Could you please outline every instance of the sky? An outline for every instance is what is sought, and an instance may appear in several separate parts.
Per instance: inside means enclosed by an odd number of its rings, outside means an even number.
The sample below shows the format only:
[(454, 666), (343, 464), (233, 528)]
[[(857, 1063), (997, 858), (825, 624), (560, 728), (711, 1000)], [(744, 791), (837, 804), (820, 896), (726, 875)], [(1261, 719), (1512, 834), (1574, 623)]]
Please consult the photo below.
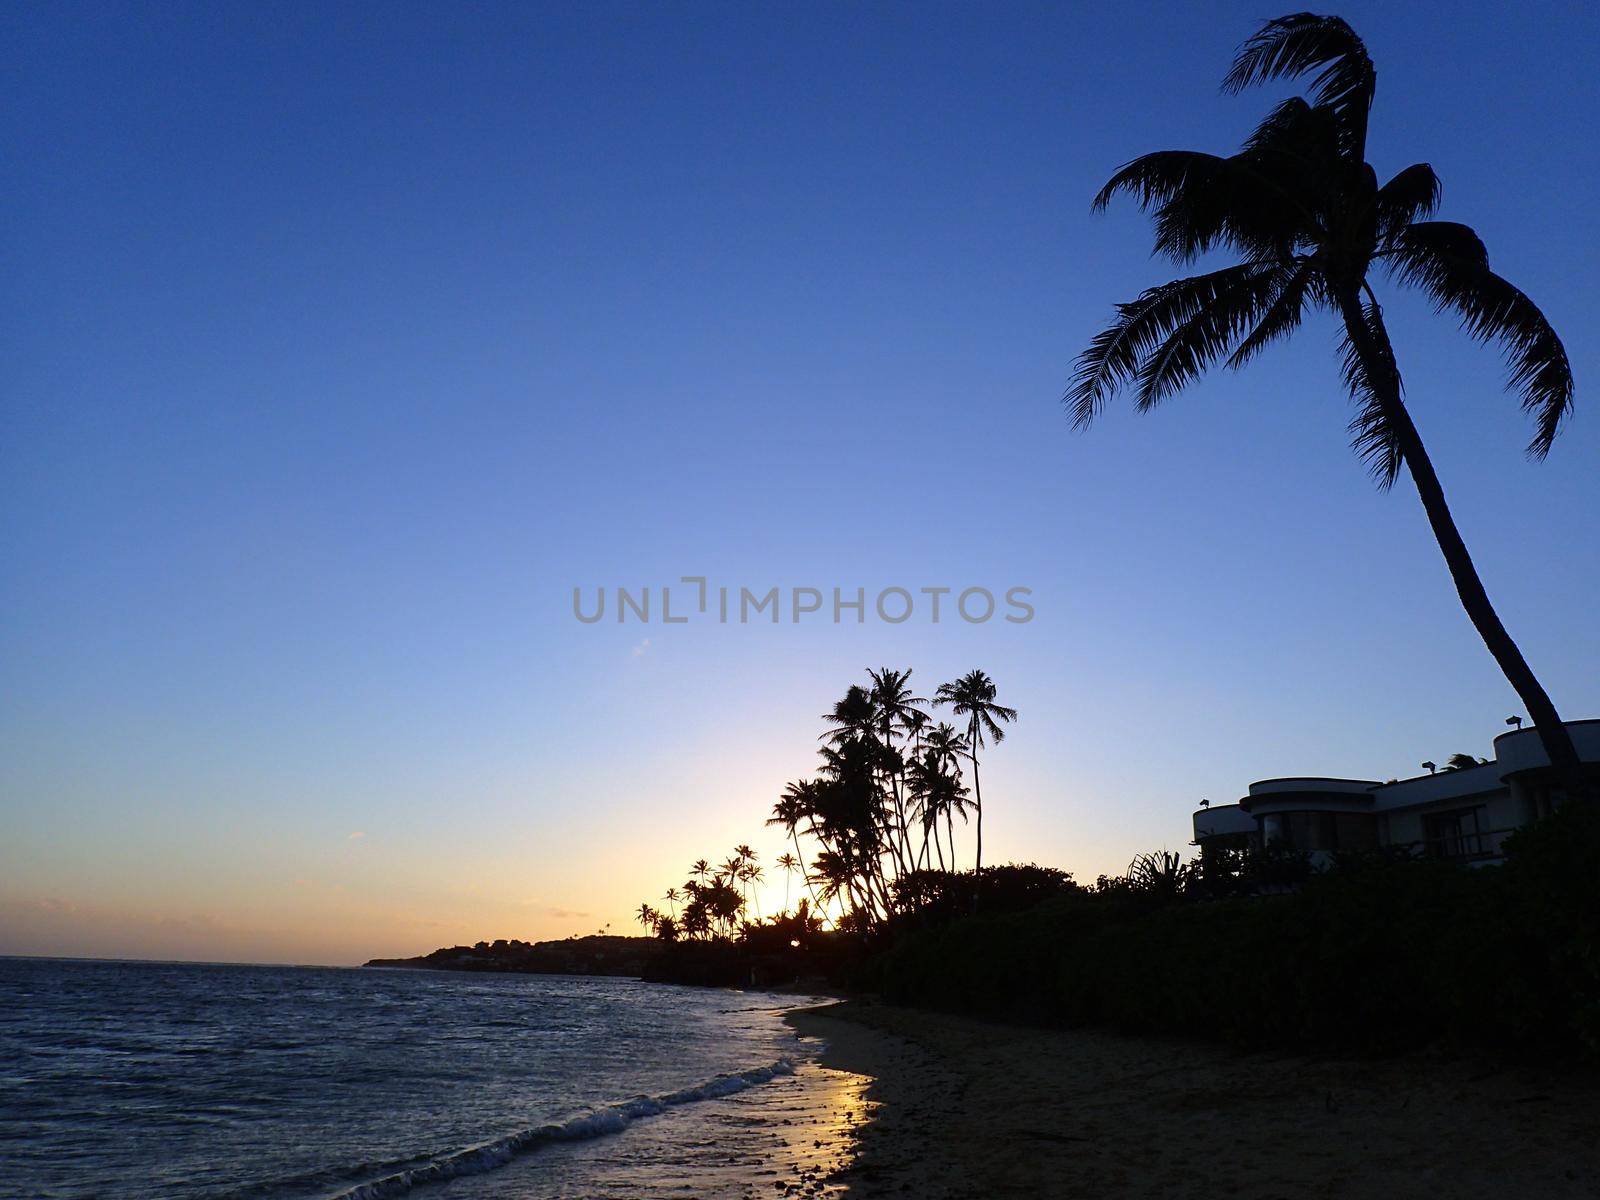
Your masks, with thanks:
[[(485, 938), (629, 931), (632, 910), (744, 841), (771, 860), (784, 846), (762, 823), (785, 782), (814, 772), (819, 715), (871, 666), (911, 667), (922, 694), (977, 666), (1022, 715), (983, 762), (986, 861), (1046, 862), (1089, 880), (1152, 848), (1185, 849), (1197, 800), (1233, 801), (1252, 780), (1290, 773), (1400, 777), (1460, 749), (1484, 756), (1518, 703), (1465, 619), (1409, 482), (1377, 492), (1348, 447), (1332, 325), (1319, 317), (1244, 373), (1219, 373), (1143, 417), (1119, 404), (1089, 433), (1073, 432), (1059, 403), (1074, 357), (1119, 302), (1177, 272), (1149, 255), (1149, 226), (1129, 204), (1092, 216), (1088, 200), (1117, 165), (1153, 148), (1232, 149), (1288, 86), (1226, 97), (1217, 88), (1235, 48), (1271, 10), (1243, 3), (1036, 5), (154, 5), (21, 3), (0, 13), (0, 640), (0, 953), (347, 963)], [(1426, 160), (1444, 180), (1443, 217), (1469, 222), (1567, 341), (1579, 408), (1547, 462), (1535, 464), (1499, 359), (1414, 295), (1383, 291), (1412, 407), (1491, 596), (1566, 717), (1600, 717), (1594, 304), (1600, 168), (1593, 55), (1600, 19), (1589, 5), (1341, 5), (1379, 65), (1369, 156), (1381, 175)], [(734, 589), (818, 588), (822, 615), (770, 621), (660, 620), (661, 587), (688, 612), (691, 575)], [(877, 619), (871, 600), (891, 587), (987, 588), (1002, 601), (990, 622)], [(653, 592), (652, 621), (614, 620), (617, 587)], [(867, 620), (831, 622), (832, 588), (867, 592)], [(1004, 621), (1010, 587), (1028, 587), (1033, 620)], [(614, 605), (592, 625), (573, 614), (604, 588)]]

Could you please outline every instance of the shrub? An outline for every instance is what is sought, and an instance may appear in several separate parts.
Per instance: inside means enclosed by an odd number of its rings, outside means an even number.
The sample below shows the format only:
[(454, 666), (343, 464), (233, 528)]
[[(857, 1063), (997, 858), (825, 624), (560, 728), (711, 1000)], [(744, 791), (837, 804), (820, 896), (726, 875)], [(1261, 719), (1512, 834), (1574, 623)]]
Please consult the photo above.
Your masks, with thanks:
[(893, 888), (896, 904), (918, 924), (954, 919), (971, 913), (976, 907), (989, 914), (1022, 911), (1059, 896), (1075, 893), (1080, 890), (1069, 872), (1031, 864), (1012, 864), (982, 868), (981, 876), (970, 870), (954, 873), (928, 869), (911, 872), (895, 880)]
[(1508, 842), (1508, 865), (1475, 869), (1373, 856), (1309, 879), (1292, 894), (1176, 902), (1166, 887), (1151, 894), (1113, 880), (1091, 891), (1076, 890), (1023, 912), (985, 913), (905, 936), (876, 964), (875, 981), (890, 999), (988, 1016), (1218, 1037), (1249, 1045), (1383, 1053), (1434, 1044), (1600, 1048), (1600, 808), (1570, 804), (1561, 814)]

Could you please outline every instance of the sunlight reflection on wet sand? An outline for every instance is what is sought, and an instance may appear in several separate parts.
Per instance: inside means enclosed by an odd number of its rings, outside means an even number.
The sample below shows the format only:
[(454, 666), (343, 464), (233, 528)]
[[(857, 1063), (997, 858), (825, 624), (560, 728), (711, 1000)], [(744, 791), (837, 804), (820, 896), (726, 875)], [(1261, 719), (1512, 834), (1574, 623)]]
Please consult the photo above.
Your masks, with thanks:
[(845, 1195), (845, 1185), (835, 1180), (854, 1160), (859, 1133), (869, 1121), (873, 1105), (864, 1095), (870, 1078), (804, 1061), (795, 1073), (730, 1096), (685, 1106), (635, 1123), (615, 1136), (540, 1150), (496, 1172), (454, 1181), (434, 1193), (455, 1200), (578, 1200), (638, 1200), (645, 1197), (702, 1197), (708, 1200), (745, 1200), (756, 1197), (803, 1197), (821, 1200)]

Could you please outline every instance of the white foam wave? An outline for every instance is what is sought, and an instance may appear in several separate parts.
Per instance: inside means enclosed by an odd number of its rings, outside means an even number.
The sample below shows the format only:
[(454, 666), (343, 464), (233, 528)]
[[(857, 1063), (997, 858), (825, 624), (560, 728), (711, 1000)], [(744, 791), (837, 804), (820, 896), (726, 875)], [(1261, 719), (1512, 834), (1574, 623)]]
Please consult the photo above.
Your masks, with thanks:
[(784, 1060), (736, 1074), (720, 1075), (704, 1083), (657, 1096), (643, 1096), (578, 1115), (567, 1120), (530, 1127), (336, 1193), (327, 1200), (384, 1200), (403, 1195), (420, 1185), (496, 1169), (525, 1152), (550, 1143), (581, 1140), (618, 1133), (636, 1119), (660, 1114), (669, 1108), (697, 1101), (730, 1095), (795, 1071), (792, 1061)]

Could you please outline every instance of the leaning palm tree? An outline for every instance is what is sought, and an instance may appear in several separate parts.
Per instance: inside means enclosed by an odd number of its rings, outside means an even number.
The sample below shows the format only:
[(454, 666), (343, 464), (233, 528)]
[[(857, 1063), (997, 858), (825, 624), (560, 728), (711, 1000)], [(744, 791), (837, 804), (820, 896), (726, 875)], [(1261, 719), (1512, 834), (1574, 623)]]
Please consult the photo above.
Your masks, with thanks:
[(1427, 163), (1409, 166), (1382, 185), (1364, 156), (1376, 73), (1363, 43), (1342, 19), (1304, 13), (1269, 20), (1242, 48), (1223, 84), (1230, 93), (1272, 79), (1313, 74), (1310, 96), (1278, 104), (1236, 154), (1226, 157), (1191, 151), (1162, 151), (1137, 158), (1117, 171), (1093, 201), (1098, 211), (1118, 192), (1129, 192), (1154, 218), (1156, 251), (1182, 264), (1215, 249), (1230, 251), (1242, 260), (1231, 266), (1162, 284), (1119, 306), (1116, 319), (1079, 358), (1067, 399), (1075, 425), (1086, 428), (1120, 387), (1133, 388), (1139, 412), (1151, 409), (1220, 360), (1241, 368), (1267, 345), (1296, 331), (1308, 307), (1327, 310), (1342, 324), (1343, 380), (1356, 406), (1349, 432), (1380, 488), (1390, 488), (1403, 466), (1409, 471), (1467, 614), (1534, 721), (1552, 765), (1571, 771), (1579, 760), (1553, 705), (1493, 608), (1446, 503), (1445, 495), (1404, 401), (1402, 380), (1372, 280), (1374, 274), (1423, 290), (1440, 310), (1455, 312), (1471, 337), (1500, 344), (1510, 367), (1510, 383), (1535, 425), (1528, 455), (1543, 460), (1572, 407), (1573, 383), (1565, 348), (1538, 306), (1490, 268), (1484, 244), (1465, 224), (1429, 220), (1439, 201), (1440, 183)]
[[(773, 816), (766, 821), (767, 826), (781, 826), (792, 839), (798, 861), (804, 861), (798, 834), (799, 823), (806, 820), (810, 834), (816, 836), (815, 820), (817, 784), (810, 780), (797, 780), (786, 785), (784, 792), (774, 806)], [(804, 879), (813, 907), (817, 907), (817, 896), (810, 876), (806, 875)]]
[(968, 718), (966, 738), (968, 756), (972, 764), (976, 834), (975, 870), (981, 879), (983, 813), (978, 752), (989, 741), (997, 745), (1006, 736), (1000, 724), (1014, 721), (1018, 715), (1016, 710), (996, 703), (996, 685), (985, 672), (975, 669), (951, 683), (941, 684), (936, 692), (934, 704), (951, 706), (953, 713)]

